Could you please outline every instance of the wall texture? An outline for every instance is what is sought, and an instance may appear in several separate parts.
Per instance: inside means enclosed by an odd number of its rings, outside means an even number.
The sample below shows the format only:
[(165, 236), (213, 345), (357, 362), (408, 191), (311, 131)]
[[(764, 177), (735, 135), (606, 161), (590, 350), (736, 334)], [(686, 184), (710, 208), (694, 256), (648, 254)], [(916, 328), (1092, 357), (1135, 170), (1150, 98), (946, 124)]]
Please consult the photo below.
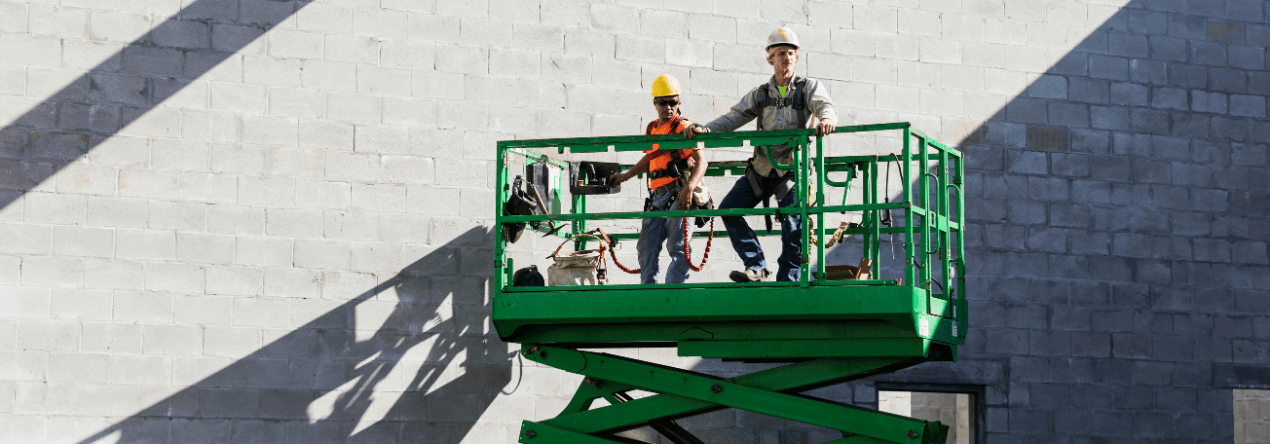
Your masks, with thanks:
[[(1270, 387), (1270, 179), (1270, 142), (1267, 2), (1258, 0), (880, 0), (876, 1), (660, 0), (0, 0), (0, 442), (404, 442), (497, 444), (515, 442), (520, 418), (550, 418), (566, 401), (577, 380), (555, 370), (527, 365), (494, 336), (488, 320), (494, 141), (507, 138), (634, 134), (653, 114), (645, 91), (657, 74), (672, 73), (686, 85), (685, 112), (701, 121), (717, 114), (769, 75), (760, 50), (767, 34), (783, 23), (795, 28), (805, 44), (800, 71), (827, 80), (846, 124), (905, 120), (969, 153), (967, 212), (972, 329), (960, 363), (919, 367), (881, 381), (985, 385), (989, 442), (1231, 442), (1233, 389)], [(685, 422), (714, 443), (823, 442), (835, 434), (727, 410)], [(644, 350), (632, 354), (726, 374), (748, 371), (739, 365), (673, 358), (673, 352)], [(823, 389), (819, 395), (876, 406), (872, 382)]]
[(1234, 390), (1235, 405), (1235, 443), (1249, 443), (1270, 441), (1270, 400), (1270, 391), (1263, 390), (1238, 389)]

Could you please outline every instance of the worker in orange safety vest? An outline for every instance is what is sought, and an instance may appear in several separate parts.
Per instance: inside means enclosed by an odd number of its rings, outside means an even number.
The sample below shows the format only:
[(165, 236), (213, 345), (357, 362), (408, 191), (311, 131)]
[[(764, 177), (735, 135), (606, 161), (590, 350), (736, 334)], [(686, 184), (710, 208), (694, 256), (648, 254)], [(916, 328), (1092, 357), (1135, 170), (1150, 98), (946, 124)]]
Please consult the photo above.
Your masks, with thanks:
[[(616, 185), (647, 171), (649, 196), (645, 205), (645, 211), (665, 211), (673, 209), (689, 209), (693, 198), (692, 190), (703, 181), (707, 163), (700, 148), (672, 150), (661, 150), (658, 145), (654, 145), (633, 167), (626, 171), (610, 176), (611, 182)], [(683, 283), (689, 275), (689, 265), (684, 246), (686, 239), (683, 218), (654, 218), (643, 220), (637, 247), (640, 266), (641, 282), (646, 284), (655, 283), (658, 272), (658, 261), (664, 241), (671, 259), (665, 278), (665, 283)], [(654, 80), (652, 87), (653, 102), (659, 118), (649, 123), (645, 135), (678, 134), (691, 122), (679, 114), (680, 96), (682, 89), (677, 79), (669, 75), (661, 75)]]

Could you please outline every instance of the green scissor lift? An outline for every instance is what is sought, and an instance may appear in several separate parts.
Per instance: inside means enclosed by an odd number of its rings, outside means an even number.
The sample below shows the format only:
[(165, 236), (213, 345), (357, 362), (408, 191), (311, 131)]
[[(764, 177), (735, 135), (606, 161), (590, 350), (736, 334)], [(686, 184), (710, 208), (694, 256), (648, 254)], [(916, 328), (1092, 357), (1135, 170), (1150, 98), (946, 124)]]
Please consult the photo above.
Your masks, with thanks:
[[(641, 443), (613, 434), (647, 425), (677, 444), (702, 443), (672, 420), (725, 408), (737, 408), (841, 431), (844, 437), (831, 443), (943, 443), (948, 430), (945, 425), (801, 395), (802, 391), (902, 369), (928, 361), (952, 361), (965, 338), (967, 309), (964, 286), (963, 199), (964, 164), (962, 155), (903, 123), (838, 127), (836, 133), (898, 132), (902, 145), (898, 154), (832, 157), (812, 130), (708, 133), (689, 141), (677, 135), (500, 141), (498, 145), (496, 223), (543, 221), (570, 223), (570, 234), (585, 233), (591, 220), (801, 213), (803, 222), (814, 219), (816, 230), (803, 230), (802, 266), (799, 282), (707, 283), (584, 286), (512, 287), (513, 264), (501, 235), (496, 244), (493, 323), (503, 341), (521, 343), (524, 358), (586, 377), (567, 407), (556, 418), (522, 424), (520, 443)], [(795, 207), (688, 211), (587, 213), (587, 196), (571, 196), (568, 212), (557, 206), (550, 215), (507, 216), (502, 209), (511, 189), (510, 157), (514, 156), (564, 169), (568, 164), (538, 152), (544, 148), (559, 154), (643, 151), (658, 143), (662, 149), (714, 148), (787, 144), (796, 148), (793, 164), (776, 166), (797, 173)], [(677, 346), (678, 355), (757, 362), (789, 362), (783, 366), (730, 379), (582, 349)], [(838, 226), (827, 227), (825, 218), (844, 212), (860, 214), (859, 224), (844, 231), (861, 239), (863, 258), (872, 258), (874, 275), (865, 280), (828, 280), (825, 273), (826, 239)], [(896, 162), (903, 186), (898, 200), (883, 195), (880, 168), (890, 169), (886, 162)], [(883, 237), (903, 241), (903, 276), (898, 276), (898, 263), (884, 270)], [(826, 187), (861, 188), (862, 202), (828, 203)], [(712, 162), (706, 176), (743, 175), (744, 162)], [(635, 400), (626, 393), (635, 389), (656, 394)], [(615, 239), (636, 239), (639, 233), (617, 233)], [(592, 409), (596, 399), (605, 399), (610, 405)], [(779, 229), (758, 234), (779, 236)], [(727, 237), (726, 231), (717, 230), (714, 237)]]

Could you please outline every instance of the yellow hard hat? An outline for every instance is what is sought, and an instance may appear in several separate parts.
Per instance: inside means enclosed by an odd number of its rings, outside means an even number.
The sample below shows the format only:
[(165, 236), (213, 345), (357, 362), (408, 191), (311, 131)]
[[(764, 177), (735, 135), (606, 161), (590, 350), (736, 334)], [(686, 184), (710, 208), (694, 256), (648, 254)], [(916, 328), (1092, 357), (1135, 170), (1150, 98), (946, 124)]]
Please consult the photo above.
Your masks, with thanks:
[(664, 74), (656, 78), (652, 84), (651, 95), (654, 97), (660, 97), (664, 96), (677, 95), (681, 94), (681, 87), (679, 82), (675, 77)]

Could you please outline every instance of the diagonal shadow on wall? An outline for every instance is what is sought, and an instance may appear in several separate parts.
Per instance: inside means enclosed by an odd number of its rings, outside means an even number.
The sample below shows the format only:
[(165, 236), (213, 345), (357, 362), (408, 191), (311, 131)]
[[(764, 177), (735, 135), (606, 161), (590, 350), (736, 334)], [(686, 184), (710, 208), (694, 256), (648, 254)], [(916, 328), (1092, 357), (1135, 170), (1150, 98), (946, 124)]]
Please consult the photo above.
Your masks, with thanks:
[[(458, 262), (463, 254), (478, 256), (492, 244), (489, 232), (475, 227), (404, 268), (396, 275), (207, 378), (80, 442), (155, 442), (460, 442), (511, 378), (511, 355), (502, 343), (483, 336), (491, 308), (484, 304), (489, 285), (488, 272), (468, 277), (458, 274)], [(76, 161), (289, 18), (314, 0), (196, 0), (0, 129), (0, 194), (0, 209), (7, 206), (72, 162)], [(356, 325), (355, 311), (391, 290), (398, 303), (382, 325), (371, 328)], [(404, 356), (422, 345), (428, 348), (422, 370), (399, 381), (393, 371)], [(374, 402), (387, 391), (402, 391), (400, 398), (383, 412)], [(359, 340), (358, 331), (371, 337)]]
[[(1199, 393), (1200, 411), (1141, 435), (1168, 433), (1170, 437), (1208, 437), (1229, 442), (1232, 435), (1230, 388), (1259, 383), (1266, 359), (1266, 341), (1204, 338), (1204, 323), (1190, 317), (1255, 314), (1264, 301), (1238, 297), (1239, 289), (1264, 289), (1264, 267), (1223, 264), (1191, 256), (1189, 236), (1208, 236), (1207, 228), (1170, 229), (1170, 214), (1213, 213), (1213, 233), (1241, 228), (1223, 227), (1225, 215), (1263, 217), (1270, 213), (1265, 181), (1248, 175), (1249, 155), (1238, 146), (1270, 143), (1270, 127), (1264, 107), (1232, 113), (1236, 97), (1270, 95), (1263, 55), (1266, 33), (1265, 2), (1198, 2), (1130, 0), (1023, 88), (967, 131), (944, 131), (969, 135), (949, 143), (966, 153), (967, 283), (972, 321), (959, 363), (929, 363), (873, 379), (890, 382), (960, 384), (989, 387), (989, 439), (1011, 439), (1004, 432), (1050, 437), (1063, 431), (1056, 425), (1034, 426), (1015, 415), (1056, 411), (1093, 424), (1091, 435), (1124, 435), (1123, 419), (1169, 411), (1164, 408), (1118, 406), (1136, 382), (1138, 365), (1178, 366), (1178, 373), (1162, 377)], [(1180, 319), (1191, 337), (1138, 356), (1112, 347), (1108, 328), (1126, 338), (1150, 334), (1142, 324), (1102, 326), (1088, 312), (1121, 310), (1140, 319)], [(839, 387), (830, 399), (864, 405), (877, 405), (872, 381)], [(1066, 410), (1047, 405), (1031, 387), (1072, 391), (1073, 404)], [(803, 431), (786, 423), (781, 437), (807, 443), (809, 434), (833, 435), (812, 427)], [(724, 373), (739, 371), (727, 364), (707, 359), (694, 369)], [(683, 421), (695, 433), (721, 432), (712, 421)], [(1074, 401), (1113, 395), (1117, 406), (1092, 407)], [(860, 243), (852, 241), (841, 259), (858, 259)], [(1217, 200), (1185, 205), (1188, 191)], [(1031, 333), (1016, 326), (1020, 319), (1036, 320)], [(1204, 351), (1184, 341), (1193, 338), (1218, 350)], [(741, 412), (736, 420), (744, 426), (754, 415)], [(1164, 273), (1163, 285), (1144, 285)], [(1137, 236), (1155, 241), (1138, 246)]]
[[(462, 255), (481, 255), (492, 243), (490, 231), (475, 227), (413, 263), (391, 278), (208, 377), (83, 440), (81, 444), (100, 442), (136, 443), (149, 442), (294, 442), (298, 443), (393, 442), (459, 443), (512, 378), (512, 354), (504, 343), (483, 334), (492, 308), (486, 302), (491, 282), (488, 271), (474, 276), (454, 276)], [(381, 326), (357, 326), (355, 312), (391, 289), (396, 305)], [(401, 381), (393, 379), (394, 370), (408, 354), (415, 361), (422, 355), (423, 369)], [(401, 396), (386, 409), (376, 404), (383, 398), (399, 391)], [(445, 373), (447, 369), (463, 371), (460, 376)], [(425, 345), (427, 354), (414, 349)]]
[(69, 164), (84, 156), (128, 125), (136, 121), (272, 29), (290, 18), (314, 0), (195, 0), (173, 15), (57, 92), (47, 97), (0, 130), (0, 183), (0, 208), (4, 208)]

